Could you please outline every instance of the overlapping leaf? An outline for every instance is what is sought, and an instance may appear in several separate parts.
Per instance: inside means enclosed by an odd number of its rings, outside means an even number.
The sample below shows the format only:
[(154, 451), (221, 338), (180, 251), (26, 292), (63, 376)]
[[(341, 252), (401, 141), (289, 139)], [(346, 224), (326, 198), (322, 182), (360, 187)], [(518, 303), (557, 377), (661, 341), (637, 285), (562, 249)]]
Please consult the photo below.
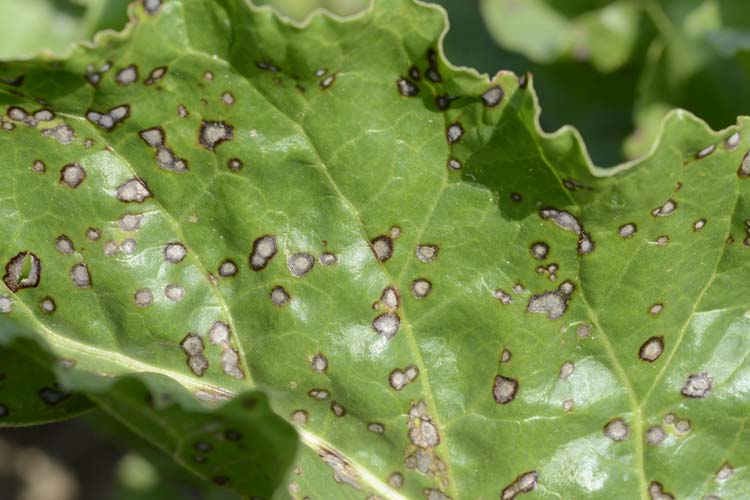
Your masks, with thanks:
[[(747, 227), (750, 121), (716, 134), (685, 111), (671, 114), (650, 157), (606, 173), (591, 166), (576, 133), (567, 128), (549, 137), (539, 132), (532, 79), (501, 72), (492, 80), (446, 64), (439, 45), (446, 21), (440, 10), (407, 0), (382, 0), (361, 16), (345, 22), (318, 15), (301, 28), (238, 0), (139, 1), (133, 12), (137, 19), (122, 36), (101, 36), (95, 49), (80, 49), (66, 62), (32, 61), (3, 65), (1, 154), (3, 234), (0, 256), (7, 265), (4, 323), (34, 330), (56, 356), (77, 362), (67, 381), (184, 462), (186, 422), (152, 410), (135, 388), (121, 394), (95, 376), (143, 374), (153, 393), (173, 393), (163, 380), (173, 380), (206, 400), (222, 399), (255, 387), (266, 391), (271, 407), (296, 426), (303, 445), (276, 497), (303, 498), (555, 498), (660, 498), (745, 497), (750, 491), (745, 420), (748, 407)], [(260, 460), (272, 450), (283, 460), (285, 449), (270, 442), (236, 456), (223, 427), (198, 420), (191, 423), (214, 437), (208, 464), (235, 456)], [(255, 480), (238, 470), (205, 472), (250, 496)], [(256, 428), (282, 429), (264, 418), (249, 422)], [(239, 426), (246, 418), (229, 406), (226, 416)], [(55, 302), (55, 311), (39, 306), (46, 296)]]

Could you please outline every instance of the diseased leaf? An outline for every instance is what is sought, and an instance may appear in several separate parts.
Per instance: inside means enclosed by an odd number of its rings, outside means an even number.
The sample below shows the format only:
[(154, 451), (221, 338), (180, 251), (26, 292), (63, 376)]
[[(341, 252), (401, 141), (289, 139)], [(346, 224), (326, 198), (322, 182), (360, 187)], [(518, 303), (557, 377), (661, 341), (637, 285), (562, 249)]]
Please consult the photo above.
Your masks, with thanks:
[[(5, 298), (14, 304), (1, 321), (35, 330), (57, 356), (77, 361), (66, 381), (185, 464), (187, 425), (209, 433), (223, 432), (145, 403), (143, 387), (127, 381), (112, 390), (96, 376), (139, 374), (152, 390), (180, 398), (177, 383), (210, 402), (255, 389), (266, 391), (271, 407), (297, 427), (302, 446), (276, 498), (571, 498), (741, 498), (750, 494), (748, 431), (743, 424), (748, 408), (747, 220), (750, 120), (716, 133), (684, 110), (667, 115), (658, 144), (646, 159), (605, 171), (592, 166), (577, 133), (568, 127), (550, 135), (540, 132), (533, 79), (501, 71), (492, 80), (446, 63), (439, 42), (446, 25), (442, 10), (407, 0), (381, 0), (363, 15), (344, 22), (317, 14), (302, 28), (238, 0), (139, 1), (126, 34), (103, 36), (96, 48), (78, 48), (70, 59), (54, 64), (44, 60), (7, 64), (0, 77), (23, 82), (2, 87), (0, 211), (5, 215), (0, 257), (7, 265)], [(217, 461), (283, 451), (271, 442), (241, 455), (214, 434)], [(228, 484), (247, 496), (257, 495), (246, 466), (222, 473)], [(247, 424), (239, 398), (223, 408), (223, 423)], [(53, 314), (44, 314), (37, 305), (47, 295), (57, 303)], [(255, 428), (279, 429), (266, 418), (251, 422)]]
[[(93, 404), (80, 394), (72, 394), (60, 386), (56, 376), (50, 368), (56, 361), (32, 341), (26, 340), (17, 340), (7, 345), (3, 342), (8, 336), (8, 332), (3, 332), (0, 342), (0, 427), (35, 425), (63, 420), (78, 416), (92, 408)], [(66, 360), (60, 360), (56, 362), (65, 365)]]

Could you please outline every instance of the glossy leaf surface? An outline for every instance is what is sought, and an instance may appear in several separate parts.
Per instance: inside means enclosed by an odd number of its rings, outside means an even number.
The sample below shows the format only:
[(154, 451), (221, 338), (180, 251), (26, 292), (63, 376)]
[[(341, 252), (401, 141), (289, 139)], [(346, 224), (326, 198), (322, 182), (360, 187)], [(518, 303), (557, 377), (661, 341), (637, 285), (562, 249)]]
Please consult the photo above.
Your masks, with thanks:
[[(256, 387), (266, 392), (272, 409), (296, 425), (303, 445), (277, 498), (514, 498), (664, 498), (741, 497), (750, 494), (745, 421), (748, 406), (747, 223), (750, 121), (716, 133), (685, 111), (669, 114), (654, 152), (642, 162), (606, 172), (591, 166), (577, 134), (566, 128), (551, 136), (539, 132), (533, 80), (502, 71), (492, 80), (448, 65), (439, 48), (446, 21), (441, 10), (408, 0), (384, 0), (348, 22), (317, 15), (301, 28), (237, 0), (137, 2), (134, 22), (122, 36), (100, 36), (97, 49), (81, 49), (60, 64), (37, 60), (3, 66), (2, 105), (0, 208), (4, 222), (0, 258), (7, 263), (4, 322), (38, 332), (56, 356), (77, 361), (67, 381), (182, 461), (184, 419), (152, 413), (137, 390), (111, 391), (93, 375), (158, 374), (143, 377), (153, 392), (180, 393), (160, 385), (170, 378), (206, 400), (220, 400)], [(222, 476), (244, 495), (257, 495), (239, 470)], [(227, 407), (227, 418), (242, 423), (238, 399)], [(275, 429), (272, 418), (253, 422), (254, 428)], [(45, 296), (55, 300), (54, 312), (39, 306)], [(212, 459), (233, 456), (216, 445)], [(284, 454), (270, 442), (259, 448)]]

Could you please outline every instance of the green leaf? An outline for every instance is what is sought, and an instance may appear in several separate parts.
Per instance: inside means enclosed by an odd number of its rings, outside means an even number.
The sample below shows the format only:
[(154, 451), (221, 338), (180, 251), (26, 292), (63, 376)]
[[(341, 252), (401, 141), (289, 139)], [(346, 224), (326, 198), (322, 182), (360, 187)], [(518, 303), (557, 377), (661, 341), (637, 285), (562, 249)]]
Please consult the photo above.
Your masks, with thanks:
[(599, 0), (556, 1), (542, 0), (481, 0), (480, 6), (490, 32), (500, 44), (512, 50), (519, 51), (534, 61), (548, 63), (564, 57), (579, 60), (590, 60), (597, 69), (605, 72), (614, 70), (626, 63), (636, 45), (639, 33), (639, 7), (637, 3), (624, 0), (610, 2)]
[(3, 332), (0, 337), (0, 427), (35, 425), (59, 421), (75, 417), (85, 412), (93, 407), (92, 403), (81, 394), (72, 394), (60, 386), (56, 376), (50, 368), (57, 362), (65, 365), (66, 360), (56, 360), (34, 342), (29, 340), (17, 340), (6, 345), (3, 341), (9, 336), (8, 332)]
[[(669, 113), (653, 152), (645, 159), (607, 171), (592, 167), (578, 134), (568, 127), (550, 135), (540, 132), (533, 79), (501, 71), (492, 79), (447, 64), (439, 46), (447, 22), (441, 9), (406, 0), (381, 0), (363, 14), (346, 22), (317, 14), (303, 28), (238, 0), (174, 0), (134, 4), (135, 21), (125, 34), (100, 36), (97, 48), (80, 48), (64, 62), (37, 60), (4, 65), (0, 78), (23, 83), (1, 87), (4, 129), (0, 134), (0, 209), (5, 216), (0, 261), (9, 264), (5, 284), (14, 308), (0, 320), (36, 331), (57, 356), (77, 360), (66, 381), (183, 463), (185, 426), (203, 427), (204, 419), (151, 408), (140, 385), (125, 381), (111, 389), (95, 375), (139, 374), (151, 391), (167, 393), (189, 406), (176, 383), (213, 402), (256, 388), (265, 392), (272, 409), (295, 425), (302, 445), (276, 498), (366, 498), (369, 494), (388, 499), (533, 498), (741, 498), (750, 495), (748, 432), (744, 425), (748, 408), (747, 225), (750, 119), (717, 133), (686, 111)], [(247, 466), (224, 475), (241, 494), (254, 495)], [(245, 423), (241, 398), (224, 407), (230, 423)], [(46, 295), (56, 300), (56, 312), (43, 315), (37, 304)], [(231, 449), (216, 446), (214, 458), (232, 463)], [(275, 429), (267, 418), (251, 422), (254, 428)], [(252, 452), (283, 452), (270, 443)], [(37, 115), (43, 105), (56, 117)], [(126, 84), (137, 66), (137, 81)]]
[(0, 0), (0, 11), (4, 14), (0, 19), (0, 59), (28, 57), (43, 50), (47, 50), (59, 55), (64, 53), (71, 43), (91, 39), (96, 32), (105, 29), (121, 29), (127, 20), (126, 13), (127, 0), (25, 0), (20, 2), (16, 0)]
[[(676, 107), (688, 109), (715, 127), (723, 127), (733, 122), (736, 116), (750, 109), (744, 90), (750, 83), (747, 75), (750, 62), (745, 6), (742, 1), (650, 0), (642, 2), (600, 1), (559, 2), (554, 0), (537, 0), (520, 2), (513, 0), (481, 0), (481, 11), (490, 32), (501, 47), (519, 52), (534, 61), (552, 65), (545, 69), (534, 69), (540, 78), (553, 81), (544, 84), (554, 89), (555, 81), (569, 80), (571, 71), (577, 74), (573, 84), (565, 84), (562, 93), (570, 92), (574, 99), (576, 87), (605, 89), (634, 101), (631, 112), (636, 127), (622, 143), (622, 152), (627, 159), (645, 155), (653, 145), (661, 122), (668, 111)], [(566, 119), (582, 129), (587, 138), (598, 140), (597, 134), (603, 134), (611, 141), (623, 141), (619, 130), (613, 126), (609, 132), (596, 131), (585, 119), (604, 108), (595, 96), (603, 91), (585, 93), (588, 98), (574, 100)], [(615, 78), (591, 75), (583, 62), (590, 62), (600, 72), (619, 70)], [(553, 107), (545, 113), (552, 113), (551, 123), (562, 123), (566, 116)], [(610, 159), (598, 152), (598, 147), (592, 146), (598, 163)], [(628, 77), (632, 73), (641, 74), (637, 84)], [(559, 65), (563, 60), (574, 66)]]

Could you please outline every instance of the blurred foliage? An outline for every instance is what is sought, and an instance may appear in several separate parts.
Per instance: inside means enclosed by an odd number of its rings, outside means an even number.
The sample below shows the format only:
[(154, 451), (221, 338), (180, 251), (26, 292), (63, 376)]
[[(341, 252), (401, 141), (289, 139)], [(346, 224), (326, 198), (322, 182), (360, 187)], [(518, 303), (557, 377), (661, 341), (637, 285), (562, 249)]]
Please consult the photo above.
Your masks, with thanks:
[[(627, 0), (480, 0), (480, 9), (490, 32), (501, 46), (518, 52), (550, 69), (547, 76), (560, 84), (567, 94), (575, 96), (576, 81), (569, 78), (570, 69), (579, 74), (577, 79), (593, 100), (575, 100), (578, 111), (562, 114), (579, 127), (587, 138), (594, 139), (587, 118), (597, 115), (596, 108), (608, 113), (606, 102), (630, 101), (635, 128), (622, 146), (625, 158), (637, 157), (648, 151), (665, 114), (675, 107), (688, 109), (704, 119), (715, 129), (734, 124), (737, 115), (750, 113), (750, 95), (743, 91), (750, 85), (750, 15), (746, 0), (645, 0), (638, 2)], [(538, 73), (539, 92), (547, 114), (556, 114), (556, 99), (545, 98), (551, 87), (544, 88), (544, 74)], [(595, 160), (610, 162), (613, 151), (594, 151)], [(620, 98), (601, 101), (600, 96), (609, 95), (611, 84)], [(621, 135), (613, 133), (610, 138), (617, 141)], [(606, 118), (592, 123), (609, 123)], [(615, 132), (608, 125), (605, 132)], [(619, 106), (612, 115), (619, 114)]]
[(71, 43), (81, 40), (90, 40), (97, 31), (104, 29), (121, 29), (127, 21), (126, 7), (130, 0), (0, 0), (0, 59), (25, 58), (47, 49), (57, 55), (62, 55)]

